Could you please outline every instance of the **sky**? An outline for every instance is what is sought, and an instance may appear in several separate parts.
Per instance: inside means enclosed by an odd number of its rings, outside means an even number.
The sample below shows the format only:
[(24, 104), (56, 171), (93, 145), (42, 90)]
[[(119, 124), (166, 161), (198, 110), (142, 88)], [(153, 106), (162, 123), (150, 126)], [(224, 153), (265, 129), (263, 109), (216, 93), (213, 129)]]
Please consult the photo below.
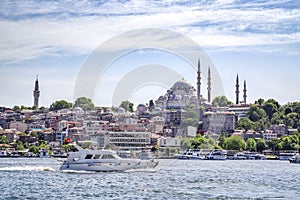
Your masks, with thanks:
[[(165, 0), (161, 1), (151, 0), (87, 1), (11, 1), (5, 0), (0, 2), (0, 106), (12, 107), (16, 105), (32, 106), (34, 83), (37, 74), (40, 85), (40, 106), (49, 107), (54, 101), (63, 99), (74, 103), (74, 92), (78, 76), (91, 55), (105, 42), (125, 32), (140, 29), (150, 28), (168, 30), (184, 35), (197, 43), (207, 55), (212, 62), (221, 79), (224, 90), (224, 94), (230, 101), (235, 101), (235, 78), (238, 73), (240, 80), (240, 85), (247, 80), (248, 102), (252, 103), (259, 98), (269, 99), (274, 98), (282, 104), (300, 100), (300, 65), (300, 2), (290, 0), (260, 0), (248, 1), (244, 0), (178, 1)], [(158, 50), (135, 49), (127, 54), (116, 58), (98, 81), (93, 100), (97, 106), (111, 106), (113, 93), (126, 74), (130, 74), (133, 69), (153, 63), (165, 66), (175, 71), (184, 79), (196, 87), (196, 71), (190, 67), (191, 63), (174, 54)], [(154, 83), (140, 85), (131, 92), (129, 100), (137, 104), (147, 102), (151, 99), (156, 99), (168, 89), (165, 85)], [(203, 80), (202, 89), (204, 98), (206, 93), (205, 77)], [(147, 74), (141, 75), (147, 77)]]

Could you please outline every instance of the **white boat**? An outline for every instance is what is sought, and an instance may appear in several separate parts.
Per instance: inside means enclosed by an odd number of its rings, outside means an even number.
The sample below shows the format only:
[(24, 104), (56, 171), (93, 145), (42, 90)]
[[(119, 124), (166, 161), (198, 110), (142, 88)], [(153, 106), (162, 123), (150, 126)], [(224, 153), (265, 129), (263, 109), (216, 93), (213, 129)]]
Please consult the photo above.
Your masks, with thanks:
[(290, 163), (293, 163), (300, 164), (300, 154), (298, 154), (289, 159)]
[(200, 160), (204, 159), (204, 156), (201, 155), (201, 150), (197, 149), (187, 149), (189, 150), (185, 150), (187, 151), (181, 154), (178, 154), (177, 157), (178, 159), (189, 160)]
[(124, 171), (133, 169), (142, 169), (153, 168), (157, 166), (158, 162), (153, 160), (146, 160), (136, 159), (122, 158), (117, 155), (116, 151), (110, 150), (91, 150), (83, 149), (77, 145), (74, 146), (79, 150), (76, 152), (69, 152), (69, 154), (66, 161), (64, 161), (59, 170), (67, 170), (86, 171), (105, 172), (120, 171)]
[(226, 160), (227, 158), (227, 152), (223, 150), (219, 150), (215, 149), (217, 150), (212, 150), (209, 155), (206, 156), (206, 159), (211, 160)]

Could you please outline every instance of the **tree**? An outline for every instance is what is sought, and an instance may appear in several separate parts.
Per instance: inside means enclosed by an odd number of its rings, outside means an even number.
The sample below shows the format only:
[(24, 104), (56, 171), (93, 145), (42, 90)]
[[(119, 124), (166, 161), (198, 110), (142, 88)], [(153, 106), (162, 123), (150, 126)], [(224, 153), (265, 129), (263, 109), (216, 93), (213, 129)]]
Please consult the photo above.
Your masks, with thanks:
[(256, 127), (255, 126), (254, 121), (253, 123), (250, 119), (246, 118), (243, 118), (239, 120), (236, 126), (236, 128), (241, 128), (245, 130), (245, 131), (252, 130)]
[(264, 99), (260, 98), (254, 103), (259, 105), (262, 106), (264, 102)]
[(95, 106), (91, 99), (90, 99), (86, 97), (81, 97), (77, 99), (76, 100), (74, 106), (75, 107), (79, 107), (83, 109), (84, 111), (88, 111), (96, 109), (95, 108)]
[(226, 139), (226, 149), (229, 150), (245, 150), (246, 148), (246, 143), (241, 137), (237, 136), (232, 136)]
[(203, 147), (204, 139), (202, 135), (198, 134), (197, 134), (195, 138), (191, 141), (191, 145), (193, 149), (199, 149)]
[(255, 122), (266, 117), (267, 116), (265, 111), (264, 110), (260, 108), (256, 105), (252, 104), (254, 105), (251, 105), (247, 114), (248, 115), (250, 120), (254, 122)]
[(248, 138), (247, 143), (247, 149), (252, 152), (255, 152), (256, 150), (256, 145), (257, 145), (255, 140), (252, 138)]
[(268, 148), (273, 150), (274, 151), (278, 151), (279, 149), (278, 145), (280, 141), (278, 138), (274, 138), (270, 140), (267, 142), (267, 144)]
[(269, 120), (271, 120), (274, 113), (277, 112), (280, 107), (279, 103), (275, 100), (274, 99), (270, 99), (268, 100), (264, 103), (263, 108), (264, 109), (266, 113), (269, 118)]
[(228, 100), (226, 96), (218, 96), (214, 98), (212, 102), (212, 106), (217, 107), (225, 107), (230, 105), (233, 104), (232, 102)]
[(21, 110), (22, 109), (18, 106), (16, 104), (13, 108), (14, 112), (15, 110), (16, 112)]
[(70, 103), (64, 100), (58, 100), (60, 101), (56, 101), (50, 105), (50, 109), (51, 111), (64, 109), (68, 109), (72, 108), (73, 104), (72, 106), (72, 103)]
[(279, 149), (284, 150), (298, 150), (299, 148), (299, 138), (297, 134), (293, 134), (293, 135), (286, 136), (282, 138), (281, 139), (281, 140), (278, 145)]
[(9, 142), (8, 138), (4, 135), (0, 135), (0, 144), (8, 144)]
[(127, 112), (127, 111), (132, 112), (133, 112), (133, 106), (134, 104), (127, 100), (128, 101), (122, 101), (119, 107), (122, 108)]
[(260, 138), (261, 139), (258, 139), (256, 146), (256, 148), (258, 152), (262, 152), (262, 151), (267, 149), (267, 146), (264, 139)]
[(224, 132), (219, 136), (218, 140), (219, 144), (218, 144), (221, 148), (225, 149), (226, 147), (226, 142), (227, 136), (226, 138), (227, 133), (225, 132)]
[(39, 137), (37, 132), (35, 131), (31, 131), (30, 134), (31, 137), (34, 137), (38, 139)]

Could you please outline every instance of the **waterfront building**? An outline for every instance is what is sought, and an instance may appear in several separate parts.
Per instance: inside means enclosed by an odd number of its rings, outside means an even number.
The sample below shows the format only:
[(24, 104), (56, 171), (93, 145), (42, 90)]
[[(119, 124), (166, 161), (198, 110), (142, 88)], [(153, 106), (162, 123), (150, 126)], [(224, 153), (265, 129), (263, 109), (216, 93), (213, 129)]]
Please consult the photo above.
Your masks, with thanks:
[(285, 125), (284, 124), (281, 124), (277, 125), (270, 125), (269, 129), (273, 131), (275, 133), (277, 133), (278, 137), (285, 136), (287, 135), (287, 129)]
[(128, 131), (124, 130), (126, 131), (109, 131), (107, 135), (108, 137), (109, 143), (114, 145), (117, 149), (124, 150), (136, 150), (141, 149), (150, 148), (151, 142), (151, 132), (143, 131)]
[(231, 133), (234, 131), (235, 119), (235, 113), (233, 112), (224, 112), (220, 111), (214, 112), (208, 111), (203, 113), (203, 130), (206, 131), (213, 133), (220, 134), (223, 132), (226, 132)]
[(267, 142), (273, 139), (274, 139), (278, 138), (278, 134), (274, 132), (271, 130), (265, 130), (263, 134), (263, 139)]
[(180, 148), (181, 144), (181, 142), (180, 138), (163, 137), (162, 137), (161, 137), (157, 139), (157, 145), (160, 147), (171, 147)]

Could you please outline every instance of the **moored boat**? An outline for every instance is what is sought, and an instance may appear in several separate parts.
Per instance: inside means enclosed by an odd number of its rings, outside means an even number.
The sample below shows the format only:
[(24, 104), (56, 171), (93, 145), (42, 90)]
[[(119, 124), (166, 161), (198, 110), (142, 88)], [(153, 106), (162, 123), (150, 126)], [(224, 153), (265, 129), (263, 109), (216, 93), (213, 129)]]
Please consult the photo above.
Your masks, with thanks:
[(209, 160), (226, 160), (227, 158), (227, 152), (225, 150), (221, 150), (215, 149), (216, 150), (212, 150), (209, 155), (206, 156), (206, 159)]
[(293, 163), (300, 164), (300, 154), (298, 154), (289, 159), (290, 163)]
[(178, 154), (177, 157), (178, 159), (189, 160), (200, 160), (204, 159), (204, 156), (201, 155), (201, 150), (197, 149), (187, 149), (189, 150), (185, 150), (187, 151), (181, 154)]
[(59, 170), (67, 170), (88, 171), (103, 172), (122, 171), (138, 169), (142, 169), (153, 168), (157, 166), (158, 162), (152, 159), (150, 160), (132, 159), (119, 157), (115, 151), (111, 150), (91, 150), (83, 149), (77, 145), (75, 145), (78, 151), (76, 152), (69, 152), (69, 154), (66, 161), (64, 161)]

